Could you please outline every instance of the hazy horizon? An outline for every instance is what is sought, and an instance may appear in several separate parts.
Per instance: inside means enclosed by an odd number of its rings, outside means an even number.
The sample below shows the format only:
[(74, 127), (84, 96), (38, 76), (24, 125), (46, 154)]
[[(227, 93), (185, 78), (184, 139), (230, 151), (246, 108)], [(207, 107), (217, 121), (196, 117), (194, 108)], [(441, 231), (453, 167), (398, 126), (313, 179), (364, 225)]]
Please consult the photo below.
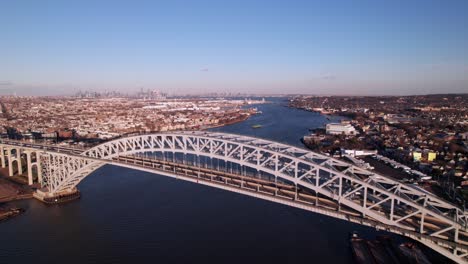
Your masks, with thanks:
[(398, 95), (464, 93), (468, 91), (468, 20), (468, 1), (395, 1), (387, 2), (363, 1), (358, 2), (336, 1), (222, 1), (98, 1), (63, 2), (59, 1), (5, 1), (0, 4), (0, 95), (71, 95), (80, 90), (133, 92), (141, 89), (155, 89), (171, 94), (241, 93), (260, 94), (369, 95)]

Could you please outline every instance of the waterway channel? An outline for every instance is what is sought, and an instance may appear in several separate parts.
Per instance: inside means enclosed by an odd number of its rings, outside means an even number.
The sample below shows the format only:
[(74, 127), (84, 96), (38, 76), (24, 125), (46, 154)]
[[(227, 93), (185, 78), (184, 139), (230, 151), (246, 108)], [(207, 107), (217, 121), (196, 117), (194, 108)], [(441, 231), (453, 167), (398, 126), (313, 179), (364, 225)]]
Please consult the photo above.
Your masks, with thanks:
[[(0, 263), (282, 263), (353, 263), (349, 242), (349, 232), (358, 231), (361, 236), (374, 237), (378, 232), (370, 228), (364, 227), (317, 214), (245, 196), (158, 175), (109, 166), (105, 166), (88, 177), (78, 187), (82, 194), (82, 199), (66, 204), (49, 207), (35, 200), (19, 201), (13, 204), (27, 209), (25, 213), (13, 219), (0, 223)], [(264, 113), (252, 117), (246, 121), (213, 130), (261, 137), (302, 147), (300, 139), (309, 129), (323, 126), (328, 122), (339, 121), (340, 117), (326, 117), (319, 114), (285, 107), (285, 98), (278, 98), (271, 103), (255, 106)], [(262, 128), (251, 128), (260, 124)]]

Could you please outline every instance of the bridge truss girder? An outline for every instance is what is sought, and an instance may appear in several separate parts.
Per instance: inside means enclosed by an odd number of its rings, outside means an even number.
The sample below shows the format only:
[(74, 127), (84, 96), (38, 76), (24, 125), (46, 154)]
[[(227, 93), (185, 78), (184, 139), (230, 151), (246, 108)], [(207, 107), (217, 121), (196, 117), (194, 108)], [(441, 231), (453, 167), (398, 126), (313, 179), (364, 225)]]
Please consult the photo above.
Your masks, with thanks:
[(180, 153), (184, 155), (204, 156), (213, 159), (222, 160), (244, 166), (274, 177), (275, 181), (282, 181), (329, 199), (359, 215), (362, 221), (379, 222), (392, 232), (402, 234), (418, 240), (445, 255), (457, 261), (465, 261), (468, 251), (466, 244), (467, 217), (463, 210), (435, 196), (389, 178), (354, 166), (345, 162), (299, 148), (267, 140), (231, 134), (203, 132), (186, 132), (182, 133), (166, 133), (126, 137), (106, 142), (83, 152), (80, 156), (76, 155), (46, 151), (40, 154), (42, 172), (44, 176), (43, 185), (53, 194), (73, 188), (83, 179), (93, 171), (107, 163), (129, 167), (112, 159), (122, 156), (147, 152)]

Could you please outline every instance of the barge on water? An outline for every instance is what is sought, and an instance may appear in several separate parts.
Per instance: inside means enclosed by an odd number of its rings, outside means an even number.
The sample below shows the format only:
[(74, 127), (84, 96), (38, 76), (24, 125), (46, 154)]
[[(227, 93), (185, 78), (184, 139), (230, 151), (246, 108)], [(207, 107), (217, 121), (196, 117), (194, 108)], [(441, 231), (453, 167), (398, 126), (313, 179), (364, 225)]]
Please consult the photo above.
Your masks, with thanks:
[(24, 212), (25, 210), (21, 208), (16, 208), (16, 207), (14, 208), (0, 208), (0, 221), (6, 220), (18, 215)]

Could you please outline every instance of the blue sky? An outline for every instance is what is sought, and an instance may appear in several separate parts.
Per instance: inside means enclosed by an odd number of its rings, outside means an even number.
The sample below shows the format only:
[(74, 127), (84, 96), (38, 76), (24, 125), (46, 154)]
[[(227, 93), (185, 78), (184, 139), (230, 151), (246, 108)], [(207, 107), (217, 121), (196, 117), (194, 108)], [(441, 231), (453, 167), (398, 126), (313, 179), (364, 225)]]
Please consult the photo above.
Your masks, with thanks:
[(159, 89), (170, 93), (239, 92), (277, 93), (340, 94), (411, 94), (457, 92), (468, 92), (468, 1), (291, 1), (155, 1), (0, 1), (0, 93), (37, 94), (66, 94), (80, 90), (111, 90), (132, 91), (140, 88)]

